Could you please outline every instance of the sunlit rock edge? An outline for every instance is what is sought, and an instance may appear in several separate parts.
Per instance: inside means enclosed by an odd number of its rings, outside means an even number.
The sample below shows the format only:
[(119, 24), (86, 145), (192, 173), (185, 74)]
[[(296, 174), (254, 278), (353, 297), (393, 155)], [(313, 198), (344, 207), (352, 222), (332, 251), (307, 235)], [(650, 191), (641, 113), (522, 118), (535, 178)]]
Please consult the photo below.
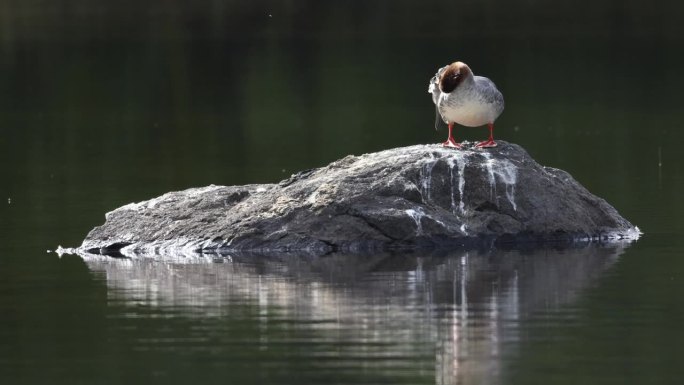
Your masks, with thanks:
[(90, 232), (79, 248), (60, 251), (94, 255), (117, 255), (130, 256), (224, 254), (252, 252), (268, 254), (294, 252), (320, 255), (332, 252), (360, 253), (391, 249), (401, 250), (446, 248), (450, 249), (535, 247), (543, 245), (567, 246), (579, 243), (629, 242), (637, 239), (642, 233), (604, 200), (592, 194), (564, 171), (539, 165), (520, 146), (501, 141), (498, 147), (491, 149), (475, 149), (468, 145), (462, 150), (444, 148), (438, 145), (416, 145), (357, 156), (348, 156), (323, 167), (297, 173), (277, 184), (234, 186), (210, 186), (169, 193), (147, 201), (125, 205), (106, 214), (106, 222)]

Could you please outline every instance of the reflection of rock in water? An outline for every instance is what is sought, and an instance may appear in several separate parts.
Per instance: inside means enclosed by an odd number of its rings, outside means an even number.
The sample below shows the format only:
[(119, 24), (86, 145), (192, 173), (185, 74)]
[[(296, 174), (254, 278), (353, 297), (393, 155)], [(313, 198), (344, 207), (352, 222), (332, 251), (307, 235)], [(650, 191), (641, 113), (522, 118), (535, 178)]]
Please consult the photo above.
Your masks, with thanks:
[[(301, 324), (304, 328), (315, 329), (342, 346), (345, 341), (363, 341), (363, 350), (350, 353), (367, 357), (428, 357), (436, 353), (435, 365), (437, 384), (497, 383), (502, 356), (516, 345), (519, 325), (530, 313), (567, 304), (596, 277), (616, 260), (623, 248), (614, 245), (610, 248), (591, 247), (578, 249), (525, 252), (513, 251), (490, 254), (469, 253), (446, 256), (408, 256), (404, 255), (352, 256), (341, 255), (318, 258), (284, 258), (234, 257), (226, 259), (203, 256), (173, 258), (167, 261), (147, 259), (114, 259), (100, 256), (82, 255), (91, 270), (105, 275), (110, 299), (130, 303), (166, 307), (189, 316), (218, 317), (228, 313), (235, 304), (248, 304), (258, 308), (259, 316), (253, 319), (268, 328), (267, 317)], [(267, 338), (254, 342), (268, 346)]]

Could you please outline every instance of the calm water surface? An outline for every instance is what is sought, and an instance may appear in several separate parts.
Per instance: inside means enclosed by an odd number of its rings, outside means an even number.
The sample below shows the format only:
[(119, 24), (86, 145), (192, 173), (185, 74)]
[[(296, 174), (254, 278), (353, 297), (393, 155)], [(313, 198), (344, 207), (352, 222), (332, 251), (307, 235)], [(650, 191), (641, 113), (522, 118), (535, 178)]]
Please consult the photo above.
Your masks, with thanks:
[[(684, 258), (684, 169), (682, 116), (684, 5), (655, 2), (645, 10), (641, 3), (596, 1), (578, 8), (577, 2), (469, 2), (249, 2), (100, 2), (72, 0), (45, 4), (0, 0), (0, 384), (232, 383), (237, 384), (680, 384), (684, 375)], [(541, 164), (565, 169), (646, 233), (637, 243), (554, 250), (491, 250), (410, 255), (233, 257), (167, 256), (145, 261), (49, 254), (57, 245), (74, 246), (114, 208), (174, 190), (207, 185), (276, 182), (296, 171), (324, 165), (340, 157), (400, 146), (443, 141), (447, 131), (436, 131), (427, 82), (438, 66), (458, 59), (495, 81), (506, 97), (507, 109), (497, 122), (497, 137), (523, 145)], [(486, 129), (461, 129), (458, 137), (473, 140), (486, 137)]]

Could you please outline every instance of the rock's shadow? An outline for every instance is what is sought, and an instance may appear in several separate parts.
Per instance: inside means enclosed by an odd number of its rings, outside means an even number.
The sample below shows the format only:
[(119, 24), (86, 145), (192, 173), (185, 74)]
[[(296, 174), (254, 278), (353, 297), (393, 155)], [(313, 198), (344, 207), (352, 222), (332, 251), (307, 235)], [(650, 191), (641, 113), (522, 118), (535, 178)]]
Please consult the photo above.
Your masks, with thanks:
[(627, 245), (618, 243), (605, 247), (595, 245), (579, 248), (558, 250), (475, 252), (460, 252), (446, 255), (430, 254), (331, 255), (324, 257), (261, 257), (253, 255), (212, 256), (197, 254), (135, 259), (119, 259), (97, 255), (80, 254), (90, 269), (105, 279), (110, 299), (127, 304), (172, 308), (174, 313), (195, 317), (223, 317), (234, 303), (250, 304), (264, 310), (277, 309), (278, 317), (327, 333), (342, 346), (349, 340), (387, 345), (388, 354), (413, 355), (420, 346), (428, 347), (427, 354), (435, 354), (436, 382), (444, 384), (467, 383), (497, 383), (504, 355), (515, 353), (522, 323), (536, 312), (548, 312), (570, 304), (607, 269), (615, 263)]

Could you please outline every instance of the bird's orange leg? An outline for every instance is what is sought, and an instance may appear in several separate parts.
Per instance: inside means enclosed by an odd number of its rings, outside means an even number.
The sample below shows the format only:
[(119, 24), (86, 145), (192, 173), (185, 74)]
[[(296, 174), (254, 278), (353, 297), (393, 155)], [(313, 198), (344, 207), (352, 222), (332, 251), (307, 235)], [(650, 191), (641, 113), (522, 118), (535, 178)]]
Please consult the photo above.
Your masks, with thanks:
[(455, 141), (452, 135), (452, 131), (454, 123), (453, 122), (449, 122), (448, 127), (449, 133), (447, 141), (446, 141), (441, 144), (445, 147), (450, 147), (460, 149), (461, 145)]
[(493, 123), (489, 123), (488, 125), (490, 133), (489, 138), (488, 140), (484, 141), (481, 142), (476, 145), (476, 147), (481, 148), (485, 148), (496, 147), (497, 145), (493, 138), (493, 131), (494, 127)]

